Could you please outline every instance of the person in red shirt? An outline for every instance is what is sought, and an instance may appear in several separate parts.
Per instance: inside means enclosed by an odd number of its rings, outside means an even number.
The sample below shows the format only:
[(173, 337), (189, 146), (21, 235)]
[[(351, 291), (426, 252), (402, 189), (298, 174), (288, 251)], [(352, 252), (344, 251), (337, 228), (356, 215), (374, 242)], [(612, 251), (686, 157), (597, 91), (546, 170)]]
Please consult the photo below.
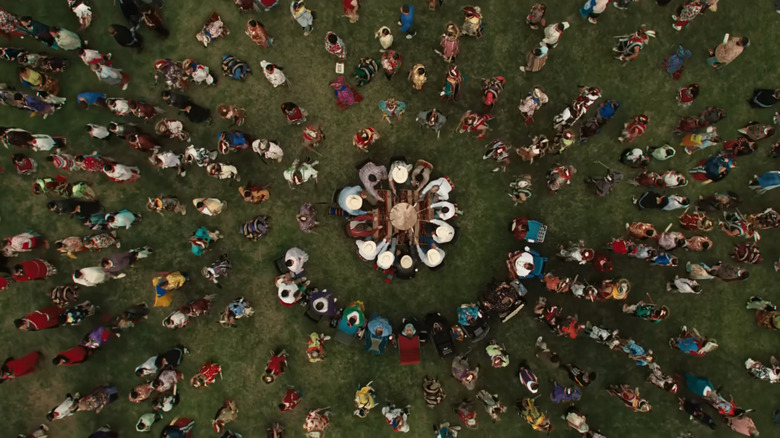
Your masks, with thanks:
[(284, 412), (293, 410), (300, 402), (302, 399), (302, 393), (292, 387), (288, 387), (282, 401), (279, 405), (280, 412)]
[(63, 313), (63, 309), (55, 305), (45, 307), (32, 312), (25, 316), (14, 321), (16, 328), (22, 331), (34, 331), (47, 329), (56, 327), (60, 325), (60, 314)]
[(32, 352), (18, 359), (10, 357), (0, 366), (0, 383), (26, 375), (33, 373), (38, 362), (41, 356), (40, 352)]
[(287, 352), (284, 350), (278, 353), (271, 352), (271, 356), (268, 361), (262, 379), (265, 383), (269, 384), (275, 381), (276, 377), (283, 375), (287, 367)]
[(30, 158), (23, 154), (19, 153), (13, 155), (13, 160), (17, 173), (21, 175), (31, 175), (36, 172), (37, 168), (37, 163), (34, 159)]
[(80, 364), (86, 361), (92, 354), (96, 350), (87, 348), (81, 345), (78, 345), (59, 353), (52, 359), (52, 363), (56, 366), (67, 366)]

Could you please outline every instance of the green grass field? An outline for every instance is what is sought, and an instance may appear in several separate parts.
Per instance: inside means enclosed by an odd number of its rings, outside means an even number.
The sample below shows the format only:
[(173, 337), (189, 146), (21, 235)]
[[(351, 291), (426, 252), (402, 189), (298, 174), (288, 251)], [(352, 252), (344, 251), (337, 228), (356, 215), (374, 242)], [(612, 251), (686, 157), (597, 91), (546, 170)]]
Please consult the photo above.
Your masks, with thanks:
[[(532, 1), (483, 0), (486, 34), (481, 40), (463, 38), (457, 64), (468, 79), (459, 102), (439, 102), (447, 65), (434, 53), (446, 22), (462, 23), (461, 4), (450, 0), (439, 12), (429, 12), (423, 1), (415, 0), (417, 37), (406, 41), (395, 24), (400, 1), (365, 1), (356, 25), (341, 17), (341, 2), (312, 0), (306, 4), (318, 13), (314, 31), (308, 38), (290, 17), (286, 0), (270, 12), (242, 16), (228, 0), (169, 2), (163, 11), (171, 36), (165, 41), (145, 29), (146, 48), (141, 55), (116, 45), (105, 29), (124, 20), (113, 2), (91, 2), (96, 20), (80, 35), (95, 48), (112, 52), (115, 64), (133, 77), (127, 92), (100, 84), (73, 53), (60, 53), (72, 62), (61, 78), (61, 94), (69, 99), (65, 108), (47, 119), (31, 118), (12, 108), (0, 108), (1, 125), (68, 137), (72, 153), (98, 152), (142, 169), (142, 179), (135, 184), (115, 185), (99, 174), (71, 173), (70, 180), (91, 180), (107, 210), (129, 209), (144, 213), (144, 222), (120, 234), (123, 250), (149, 244), (156, 250), (123, 279), (81, 292), (109, 316), (134, 303), (154, 300), (151, 278), (157, 271), (182, 270), (193, 273), (193, 280), (175, 295), (174, 307), (209, 293), (218, 293), (214, 312), (179, 331), (164, 330), (159, 323), (172, 309), (153, 309), (148, 320), (107, 345), (83, 366), (54, 368), (49, 361), (100, 323), (98, 316), (77, 327), (22, 334), (11, 321), (48, 304), (47, 293), (54, 285), (66, 283), (75, 269), (96, 265), (109, 251), (67, 259), (54, 252), (24, 254), (21, 259), (42, 256), (55, 263), (60, 273), (50, 280), (13, 285), (0, 296), (0, 357), (19, 356), (36, 349), (45, 355), (38, 373), (0, 386), (5, 435), (30, 431), (70, 392), (85, 393), (104, 382), (119, 386), (121, 399), (99, 414), (81, 413), (51, 425), (51, 437), (84, 437), (108, 422), (126, 438), (149, 405), (128, 403), (127, 392), (141, 382), (132, 370), (150, 356), (181, 342), (193, 351), (181, 368), (188, 379), (206, 359), (224, 366), (224, 379), (206, 390), (181, 387), (182, 401), (164, 420), (184, 415), (197, 420), (195, 437), (213, 435), (209, 422), (226, 397), (236, 400), (241, 414), (230, 428), (248, 438), (263, 436), (267, 424), (280, 419), (291, 436), (300, 436), (306, 410), (329, 406), (335, 413), (327, 436), (351, 438), (392, 435), (378, 409), (362, 421), (351, 414), (356, 386), (373, 379), (379, 399), (411, 404), (411, 436), (430, 436), (433, 422), (458, 420), (451, 407), (470, 394), (449, 376), (450, 361), (439, 359), (433, 346), (424, 346), (421, 366), (400, 367), (396, 349), (377, 357), (362, 351), (361, 344), (326, 343), (327, 361), (312, 365), (305, 361), (306, 336), (313, 331), (332, 332), (324, 321), (315, 327), (299, 307), (283, 308), (275, 297), (273, 261), (294, 245), (311, 254), (306, 271), (314, 286), (333, 290), (341, 302), (364, 300), (367, 314), (380, 313), (396, 324), (402, 318), (440, 310), (453, 322), (457, 305), (473, 301), (491, 279), (506, 278), (505, 253), (522, 247), (506, 230), (511, 219), (520, 214), (549, 224), (549, 239), (536, 249), (550, 258), (546, 270), (599, 282), (606, 275), (555, 260), (556, 245), (581, 238), (594, 248), (623, 233), (624, 222), (644, 220), (661, 229), (677, 221), (677, 212), (638, 211), (629, 200), (643, 190), (622, 182), (609, 198), (597, 198), (582, 178), (605, 173), (597, 159), (634, 176), (637, 172), (616, 163), (623, 146), (616, 141), (623, 123), (636, 113), (650, 115), (650, 128), (636, 146), (679, 142), (671, 132), (679, 116), (696, 114), (708, 106), (724, 107), (729, 116), (717, 126), (725, 140), (738, 136), (736, 129), (753, 120), (769, 123), (772, 112), (751, 110), (746, 102), (754, 88), (778, 88), (776, 46), (780, 32), (772, 1), (723, 1), (718, 12), (705, 14), (681, 32), (672, 31), (670, 16), (680, 1), (660, 8), (651, 0), (635, 3), (625, 12), (610, 7), (594, 27), (577, 14), (581, 1), (548, 0), (548, 22), (569, 20), (572, 24), (540, 73), (522, 75), (517, 69), (542, 35), (523, 24)], [(765, 362), (778, 351), (777, 333), (756, 327), (752, 313), (743, 309), (746, 299), (755, 293), (777, 301), (777, 274), (771, 267), (780, 252), (776, 229), (762, 233), (763, 264), (750, 266), (751, 279), (741, 283), (704, 282), (702, 295), (684, 296), (665, 293), (664, 284), (685, 269), (655, 267), (615, 255), (613, 276), (626, 276), (634, 285), (628, 303), (651, 297), (671, 308), (671, 317), (656, 326), (624, 315), (615, 301), (592, 304), (566, 296), (549, 297), (567, 313), (617, 329), (655, 351), (657, 360), (669, 374), (688, 371), (711, 378), (752, 414), (763, 436), (777, 436), (771, 413), (780, 406), (778, 389), (749, 376), (742, 365), (747, 356)], [(222, 158), (238, 166), (244, 183), (271, 184), (271, 201), (258, 206), (241, 202), (234, 184), (212, 179), (196, 167), (182, 180), (172, 171), (156, 172), (141, 153), (118, 141), (102, 142), (88, 138), (83, 124), (120, 121), (104, 109), (78, 110), (75, 94), (90, 90), (162, 104), (159, 86), (153, 86), (153, 60), (193, 58), (219, 72), (220, 58), (228, 52), (250, 62), (254, 73), (243, 83), (224, 78), (213, 88), (192, 87), (186, 92), (195, 102), (213, 109), (222, 102), (246, 106), (249, 116), (242, 130), (259, 138), (278, 139), (285, 149), (285, 163), (265, 165), (249, 150)], [(364, 126), (375, 126), (383, 136), (368, 156), (381, 164), (396, 155), (427, 159), (456, 183), (455, 200), (466, 213), (456, 221), (462, 237), (447, 249), (446, 265), (435, 273), (422, 269), (413, 281), (384, 284), (382, 275), (356, 258), (353, 242), (342, 234), (343, 219), (328, 216), (322, 204), (316, 234), (302, 234), (294, 219), (302, 202), (329, 202), (335, 189), (358, 182), (355, 164), (367, 157), (351, 145), (351, 135)], [(531, 317), (530, 307), (506, 324), (494, 323), (491, 335), (507, 347), (513, 363), (506, 369), (491, 369), (480, 343), (470, 357), (483, 367), (478, 387), (497, 392), (508, 406), (528, 395), (516, 377), (517, 364), (527, 360), (543, 384), (539, 406), (553, 417), (555, 436), (576, 436), (559, 417), (565, 408), (548, 400), (548, 378), (569, 382), (564, 373), (543, 368), (533, 355), (533, 341), (541, 334), (562, 358), (599, 373), (578, 406), (607, 437), (675, 437), (684, 430), (704, 438), (734, 436), (724, 424), (713, 431), (689, 422), (674, 397), (644, 382), (649, 371), (591, 341), (557, 339)], [(504, 75), (508, 82), (494, 113), (489, 138), (501, 138), (516, 146), (527, 144), (529, 135), (552, 132), (552, 117), (574, 98), (580, 84), (600, 87), (605, 99), (620, 99), (624, 106), (602, 132), (586, 144), (529, 164), (515, 160), (506, 173), (490, 174), (493, 164), (480, 160), (485, 142), (452, 132), (465, 109), (481, 109), (480, 77)], [(328, 83), (335, 78), (334, 59), (323, 48), (324, 33), (331, 29), (345, 40), (348, 52), (345, 68), (350, 74), (359, 57), (379, 56), (374, 31), (382, 25), (392, 26), (404, 66), (391, 82), (380, 75), (361, 90), (364, 102), (339, 112)], [(8, 150), (4, 155), (0, 207), (2, 237), (36, 229), (51, 241), (89, 232), (76, 221), (46, 211), (46, 197), (31, 195), (31, 179), (15, 175)], [(286, 100), (308, 109), (310, 121), (322, 123), (327, 135), (321, 150), (319, 183), (289, 190), (281, 175), (293, 158), (306, 156), (299, 142), (301, 127), (288, 126), (278, 108)], [(744, 195), (743, 213), (780, 205), (778, 192), (757, 196), (746, 187), (752, 175), (778, 169), (767, 157), (770, 141), (764, 141), (755, 154), (742, 158), (726, 180), (706, 187), (695, 182), (677, 192), (692, 197), (730, 189)], [(159, 216), (145, 210), (146, 197), (169, 193), (185, 201), (205, 195), (229, 201), (227, 211), (214, 219), (197, 214)], [(75, 29), (79, 26), (63, 1), (5, 1), (0, 6), (20, 15), (30, 15), (47, 24)], [(613, 36), (634, 32), (642, 23), (659, 32), (636, 61), (624, 66), (612, 59)], [(688, 357), (666, 345), (684, 323), (719, 341), (720, 348), (705, 358)], [(750, 36), (751, 46), (720, 74), (705, 64), (707, 47), (714, 47), (725, 33)], [(464, 431), (462, 436), (516, 437), (535, 433), (511, 409), (498, 424), (491, 424), (479, 405), (480, 431)], [(636, 385), (655, 408), (651, 414), (633, 414), (603, 390), (615, 382)], [(258, 313), (231, 330), (216, 324), (218, 310), (240, 294), (248, 298)], [(551, 98), (530, 127), (523, 125), (516, 104), (538, 83)], [(270, 387), (259, 381), (270, 349), (285, 347), (290, 354), (290, 370)], [(544, 175), (555, 161), (578, 166), (574, 183), (552, 196), (544, 187)], [(220, 13), (233, 33), (205, 48), (194, 39), (202, 24), (213, 11)], [(225, 251), (235, 266), (220, 291), (196, 274)], [(677, 253), (682, 262), (726, 260), (735, 242), (716, 230), (710, 233), (716, 248), (706, 253)], [(694, 51), (681, 80), (672, 82), (660, 63), (679, 42)], [(227, 235), (199, 259), (190, 253), (187, 238), (202, 224)], [(239, 224), (260, 213), (272, 216), (273, 232), (256, 244), (238, 234)], [(532, 173), (535, 196), (516, 208), (505, 194), (513, 174)], [(441, 377), (449, 396), (436, 410), (425, 409), (420, 384), (425, 375)], [(439, 140), (413, 122), (415, 113), (435, 106), (450, 118)], [(260, 19), (276, 41), (271, 49), (260, 49), (242, 33), (249, 17)], [(196, 145), (215, 149), (217, 133), (229, 123), (215, 119), (213, 126), (186, 124)], [(289, 89), (272, 89), (258, 66), (263, 59), (282, 65), (293, 86)], [(390, 96), (406, 102), (408, 111), (401, 123), (384, 124), (377, 104)], [(276, 408), (288, 383), (304, 391), (304, 401), (294, 412), (280, 414)], [(651, 163), (650, 170), (686, 170), (710, 151), (687, 157), (681, 150), (673, 160)], [(695, 81), (702, 92), (691, 108), (680, 109), (673, 98), (677, 89)], [(430, 76), (424, 92), (414, 92), (405, 76), (418, 61), (426, 66)], [(15, 64), (0, 63), (0, 81), (19, 87)], [(29, 38), (6, 44), (47, 53), (45, 46)], [(544, 293), (539, 282), (527, 281), (530, 303)], [(38, 152), (39, 176), (57, 175)], [(185, 143), (165, 140), (166, 146), (183, 152)]]

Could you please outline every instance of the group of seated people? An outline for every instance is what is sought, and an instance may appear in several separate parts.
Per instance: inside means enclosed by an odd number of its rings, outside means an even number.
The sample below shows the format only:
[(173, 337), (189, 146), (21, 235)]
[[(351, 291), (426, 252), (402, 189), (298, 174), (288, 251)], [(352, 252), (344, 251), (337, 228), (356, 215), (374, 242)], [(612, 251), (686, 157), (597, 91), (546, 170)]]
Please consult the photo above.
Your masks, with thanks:
[(456, 204), (450, 202), (454, 185), (447, 176), (431, 180), (433, 164), (419, 159), (413, 165), (403, 157), (395, 157), (390, 160), (389, 168), (369, 160), (357, 166), (361, 184), (343, 187), (333, 197), (339, 208), (330, 208), (330, 214), (348, 217), (344, 232), (356, 241), (356, 252), (362, 260), (374, 263), (376, 269), (384, 272), (389, 280), (395, 277), (412, 279), (420, 263), (432, 269), (441, 265), (447, 253), (440, 246), (453, 241), (457, 230), (448, 222), (460, 213)]

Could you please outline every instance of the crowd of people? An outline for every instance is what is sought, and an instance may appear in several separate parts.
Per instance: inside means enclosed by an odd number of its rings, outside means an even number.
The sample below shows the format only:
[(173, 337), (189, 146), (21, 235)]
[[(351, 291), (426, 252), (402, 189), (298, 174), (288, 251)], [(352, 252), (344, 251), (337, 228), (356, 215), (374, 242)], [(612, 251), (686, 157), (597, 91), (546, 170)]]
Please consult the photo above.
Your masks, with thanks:
[[(715, 244), (706, 234), (717, 228), (737, 242), (730, 254), (733, 262), (685, 262), (685, 274), (665, 284), (668, 292), (700, 294), (705, 280), (743, 281), (751, 277), (745, 266), (761, 263), (760, 235), (780, 226), (780, 213), (772, 206), (745, 214), (737, 208), (743, 199), (735, 192), (720, 192), (695, 200), (662, 190), (717, 182), (727, 177), (738, 161), (774, 136), (780, 113), (765, 118), (780, 100), (779, 89), (756, 89), (746, 100), (757, 115), (734, 134), (719, 133), (716, 124), (726, 117), (726, 109), (714, 107), (679, 119), (674, 132), (681, 137), (680, 144), (644, 148), (633, 146), (655, 123), (646, 113), (630, 114), (617, 141), (628, 145), (616, 158), (625, 168), (585, 180), (606, 197), (621, 180), (649, 190), (631, 199), (638, 209), (682, 210), (678, 225), (690, 234), (641, 222), (627, 223), (625, 233), (605, 244), (610, 251), (663, 267), (680, 267), (680, 250), (707, 252)], [(327, 215), (345, 218), (345, 234), (355, 241), (357, 256), (383, 275), (385, 282), (413, 278), (422, 265), (435, 272), (445, 261), (443, 245), (457, 241), (460, 230), (452, 224), (463, 213), (453, 199), (454, 183), (448, 176), (435, 177), (433, 163), (396, 156), (383, 164), (367, 159), (356, 166), (359, 183), (336, 190)], [(70, 154), (67, 138), (29, 132), (21, 127), (0, 127), (0, 142), (13, 152), (12, 162), (20, 178), (33, 178), (32, 193), (55, 196), (46, 207), (58, 216), (75, 218), (94, 233), (53, 240), (54, 249), (68, 257), (120, 247), (120, 233), (142, 222), (142, 215), (127, 209), (110, 211), (98, 199), (99, 188), (69, 175), (81, 172), (101, 173), (113, 183), (131, 184), (141, 179), (141, 168), (98, 154)], [(75, 97), (82, 110), (99, 109), (140, 123), (86, 124), (86, 134), (94, 141), (117, 139), (143, 154), (155, 169), (172, 169), (183, 178), (194, 164), (218, 180), (241, 181), (240, 169), (223, 158), (250, 148), (263, 161), (283, 162), (286, 150), (277, 142), (240, 131), (249, 111), (233, 103), (221, 103), (214, 112), (232, 125), (218, 134), (216, 149), (190, 145), (182, 152), (165, 149), (162, 138), (187, 144), (192, 140), (184, 122), (153, 103), (86, 90)], [(510, 255), (509, 271), (515, 282), (491, 285), (485, 296), (458, 309), (458, 323), (452, 328), (437, 321), (424, 328), (406, 320), (400, 335), (412, 339), (421, 334), (432, 339), (443, 357), (454, 353), (442, 338), (485, 340), (492, 315), (506, 322), (525, 302), (522, 280), (539, 276), (550, 293), (569, 293), (586, 301), (627, 300), (631, 282), (622, 277), (590, 283), (582, 277), (559, 277), (542, 271), (545, 258), (528, 248)], [(749, 412), (726, 398), (708, 379), (686, 372), (684, 381), (664, 373), (650, 349), (614, 330), (566, 315), (542, 295), (532, 313), (557, 335), (570, 339), (584, 336), (625, 355), (636, 365), (650, 369), (649, 382), (674, 395), (683, 383), (721, 416), (731, 429), (746, 436), (759, 435)], [(490, 140), (482, 157), (497, 162), (493, 172), (506, 172), (514, 156), (529, 164), (546, 155), (559, 155), (598, 134), (623, 105), (616, 97), (603, 101), (599, 87), (584, 85), (553, 119), (552, 134), (534, 134), (529, 145), (513, 146), (505, 139)], [(363, 302), (340, 308), (332, 294), (313, 286), (304, 269), (310, 255), (294, 246), (277, 262), (276, 293), (282, 306), (307, 305), (309, 318), (329, 316), (337, 339), (366, 338), (368, 351), (379, 355), (393, 332), (388, 320), (377, 317), (365, 322)], [(50, 289), (51, 304), (13, 320), (17, 330), (32, 331), (79, 325), (98, 313), (95, 303), (78, 299), (81, 290), (124, 278), (154, 252), (149, 245), (107, 255), (98, 266), (85, 266), (72, 273), (71, 282)], [(18, 82), (32, 91), (19, 91), (8, 83), (0, 84), (0, 103), (47, 119), (68, 103), (60, 92), (58, 74), (73, 68), (68, 57), (3, 46), (0, 60), (19, 64)], [(111, 53), (93, 48), (75, 32), (0, 8), (0, 33), (8, 39), (29, 37), (54, 50), (71, 51), (105, 84), (127, 91), (132, 79), (115, 65)], [(146, 360), (134, 370), (143, 381), (127, 393), (130, 402), (150, 405), (136, 423), (136, 431), (148, 432), (180, 403), (183, 374), (178, 368), (191, 351), (179, 344)], [(208, 66), (190, 58), (155, 60), (149, 72), (166, 87), (159, 99), (190, 124), (213, 124), (212, 110), (183, 93), (193, 86), (214, 86), (218, 81)], [(480, 6), (460, 7), (463, 23), (446, 23), (436, 52), (448, 65), (439, 96), (446, 101), (459, 100), (467, 77), (457, 64), (462, 38), (482, 39), (488, 33)], [(169, 38), (162, 0), (119, 0), (118, 7), (128, 23), (105, 26), (117, 46), (143, 53), (147, 29), (161, 39)], [(73, 346), (51, 358), (53, 366), (74, 366), (89, 360), (106, 342), (121, 343), (132, 327), (150, 318), (150, 306), (139, 303), (104, 321)], [(568, 387), (552, 381), (551, 400), (570, 403), (563, 416), (569, 427), (590, 438), (605, 437), (574, 403), (597, 374), (561, 360), (540, 337), (536, 342), (538, 359), (554, 368), (563, 367), (575, 386)], [(520, 74), (538, 74), (572, 27), (584, 24), (547, 19), (561, 12), (537, 2), (526, 16), (526, 24), (541, 40), (528, 53)], [(401, 54), (394, 46), (393, 26), (382, 25), (375, 33), (382, 55), (360, 58), (353, 75), (359, 87), (369, 84), (380, 70), (390, 80), (402, 69)], [(508, 78), (495, 76), (480, 80), (483, 109), (466, 111), (457, 122), (456, 133), (476, 133), (483, 141)], [(119, 399), (120, 389), (102, 384), (83, 397), (74, 390), (46, 416), (51, 423), (82, 411), (98, 412)], [(299, 104), (284, 101), (280, 109), (289, 125), (301, 126), (300, 145), (309, 153), (317, 153), (326, 136), (322, 126)], [(57, 275), (56, 265), (40, 257), (9, 264), (0, 280), (0, 290)], [(233, 0), (241, 12), (249, 14), (244, 35), (264, 51), (277, 42), (254, 12), (273, 10), (280, 0)], [(707, 65), (720, 72), (750, 49), (750, 38), (727, 33), (718, 45), (708, 49)], [(613, 272), (612, 256), (578, 242), (560, 247), (559, 260), (592, 266), (596, 272)], [(212, 310), (215, 294), (190, 299), (161, 320), (163, 328), (182, 329)], [(155, 307), (171, 307), (180, 289), (193, 279), (187, 271), (167, 271), (151, 279)], [(624, 64), (637, 59), (657, 33), (643, 26), (617, 38), (613, 56)], [(694, 19), (717, 12), (719, 0), (685, 0), (672, 17), (672, 30), (688, 33)], [(686, 354), (701, 357), (716, 349), (719, 342), (685, 326), (668, 344)], [(48, 239), (31, 230), (4, 238), (2, 257), (10, 258), (51, 247)], [(0, 366), (0, 384), (35, 372), (43, 355), (35, 351), (8, 359)], [(282, 173), (291, 190), (318, 178), (317, 160), (297, 157)], [(689, 156), (714, 146), (688, 173), (670, 168), (661, 174), (647, 170), (648, 163), (670, 160), (681, 146)], [(774, 303), (754, 295), (746, 305), (761, 328), (780, 329), (780, 313)], [(630, 13), (632, 0), (586, 0), (579, 10), (583, 23), (597, 24), (610, 5)], [(469, 363), (469, 351), (454, 356), (451, 375), (469, 391), (477, 390), (480, 368)], [(550, 432), (552, 421), (529, 395), (518, 402), (518, 413), (534, 430)], [(249, 299), (239, 295), (220, 312), (219, 324), (233, 328), (255, 313)], [(234, 38), (220, 15), (212, 12), (194, 38), (206, 48), (220, 38)], [(226, 425), (238, 418), (240, 402), (223, 400), (211, 424), (221, 438), (241, 438)], [(364, 96), (342, 75), (329, 83), (340, 111), (361, 103)], [(380, 411), (394, 432), (410, 433), (410, 406), (387, 401)], [(534, 126), (534, 114), (551, 99), (541, 86), (533, 86), (518, 106), (524, 124)], [(636, 387), (612, 384), (607, 390), (635, 412), (650, 412), (653, 408)], [(623, 314), (658, 323), (673, 309), (641, 301), (623, 306)], [(309, 438), (323, 437), (334, 413), (322, 408), (309, 410), (302, 428)], [(148, 196), (148, 211), (186, 215), (187, 203), (168, 193)], [(288, 12), (307, 37), (314, 31), (317, 14), (302, 0), (291, 0)], [(269, 385), (281, 378), (289, 367), (285, 349), (271, 352), (261, 379)], [(681, 78), (692, 51), (680, 45), (663, 59), (662, 68), (674, 79)], [(250, 63), (226, 52), (219, 69), (225, 77), (242, 82), (251, 72)], [(546, 185), (553, 194), (572, 183), (576, 166), (557, 163), (548, 173)], [(188, 380), (193, 390), (217, 383), (222, 375), (222, 365), (208, 361)], [(780, 380), (780, 367), (773, 356), (767, 365), (749, 358), (744, 365), (753, 377), (774, 383)], [(493, 422), (507, 411), (500, 394), (482, 388), (474, 394)], [(388, 126), (397, 123), (412, 105), (390, 96), (377, 104)], [(163, 438), (190, 438), (196, 425), (194, 419), (177, 416), (162, 427)], [(192, 232), (191, 253), (200, 257), (223, 235), (204, 226)], [(362, 418), (378, 405), (373, 381), (359, 387), (355, 398), (356, 416)], [(271, 232), (270, 216), (259, 215), (241, 224), (240, 233), (255, 242)], [(398, 32), (410, 41), (417, 37), (414, 4), (402, 4), (397, 17)], [(228, 254), (221, 254), (199, 272), (215, 285), (233, 269)], [(287, 70), (263, 59), (258, 65), (271, 87), (292, 87)], [(448, 116), (436, 108), (418, 111), (415, 121), (440, 136)], [(328, 334), (313, 332), (305, 342), (307, 362), (324, 361)], [(349, 41), (329, 30), (324, 35), (325, 50), (341, 64), (347, 58)], [(270, 198), (270, 188), (246, 181), (237, 189), (243, 202), (261, 204)], [(759, 195), (780, 186), (780, 171), (765, 171), (745, 184)], [(453, 405), (463, 428), (476, 429), (479, 421), (473, 399), (467, 398)], [(95, 25), (89, 0), (66, 0), (81, 30)], [(205, 197), (191, 200), (196, 211), (208, 217), (223, 214), (229, 201)], [(493, 368), (508, 367), (510, 355), (500, 342), (491, 339), (483, 349)], [(439, 380), (426, 378), (420, 387), (427, 406), (441, 405), (446, 396)], [(304, 203), (295, 217), (301, 232), (313, 232), (319, 224), (314, 203)], [(367, 153), (381, 137), (380, 129), (367, 126), (352, 136), (353, 146)], [(530, 174), (514, 178), (509, 195), (517, 206), (532, 197)], [(698, 82), (682, 86), (674, 97), (683, 109), (705, 96)], [(425, 89), (429, 70), (420, 63), (412, 65), (406, 78), (416, 92)], [(681, 409), (705, 425), (715, 424), (694, 399), (681, 398)], [(280, 412), (292, 411), (304, 399), (301, 391), (289, 386), (279, 405)], [(531, 396), (541, 390), (537, 376), (526, 363), (518, 374)], [(343, 15), (351, 24), (360, 21), (360, 0), (342, 0)], [(443, 422), (433, 426), (437, 438), (455, 438), (462, 427)], [(524, 217), (512, 223), (514, 236), (536, 244)], [(118, 432), (104, 425), (89, 438), (117, 438)], [(266, 436), (282, 438), (285, 425), (272, 421)], [(46, 438), (51, 426), (44, 424), (23, 437)], [(447, 7), (442, 0), (426, 1), (431, 11)], [(44, 167), (29, 153), (48, 153)], [(780, 157), (780, 142), (773, 143), (769, 156)], [(45, 167), (68, 175), (45, 176)]]

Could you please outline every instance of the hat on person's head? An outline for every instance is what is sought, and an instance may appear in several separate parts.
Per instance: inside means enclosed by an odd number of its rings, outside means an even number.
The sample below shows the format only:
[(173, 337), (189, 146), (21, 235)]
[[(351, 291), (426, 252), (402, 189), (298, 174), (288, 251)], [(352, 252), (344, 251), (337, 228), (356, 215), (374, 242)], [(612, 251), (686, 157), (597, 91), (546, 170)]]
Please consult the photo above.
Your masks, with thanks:
[(405, 255), (401, 257), (400, 262), (400, 266), (405, 269), (411, 269), (413, 265), (413, 261), (412, 257), (408, 255)]
[(366, 255), (374, 253), (376, 250), (376, 244), (375, 242), (370, 240), (365, 240), (367, 241), (362, 241), (362, 242), (359, 248), (359, 253), (362, 257), (366, 258)]
[(562, 25), (564, 30), (568, 29), (570, 27), (570, 23), (566, 21), (561, 22)]
[(409, 172), (406, 166), (402, 165), (397, 165), (392, 167), (391, 172), (391, 176), (394, 182), (400, 184), (404, 183), (408, 180)]
[(358, 195), (353, 194), (347, 196), (345, 202), (346, 207), (351, 210), (359, 210), (362, 206), (363, 202), (362, 198)]
[(436, 236), (440, 239), (448, 241), (451, 240), (454, 235), (454, 230), (450, 227), (438, 226), (435, 231)]
[(532, 95), (533, 97), (538, 99), (541, 98), (541, 97), (543, 93), (541, 89), (539, 88), (534, 88), (532, 91)]
[(381, 269), (389, 269), (392, 265), (395, 259), (395, 257), (393, 253), (389, 251), (383, 251), (377, 258), (377, 266)]
[(435, 265), (437, 265), (441, 263), (442, 259), (441, 253), (436, 249), (432, 248), (427, 251), (426, 255), (430, 264)]

